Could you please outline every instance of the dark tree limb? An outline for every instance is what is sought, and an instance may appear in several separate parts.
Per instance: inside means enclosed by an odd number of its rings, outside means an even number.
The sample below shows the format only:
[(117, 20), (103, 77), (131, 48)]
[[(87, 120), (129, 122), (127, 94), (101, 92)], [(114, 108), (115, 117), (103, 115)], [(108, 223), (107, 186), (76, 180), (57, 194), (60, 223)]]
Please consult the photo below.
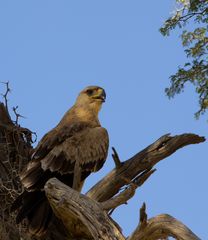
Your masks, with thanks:
[(123, 191), (121, 192), (113, 198), (110, 199), (104, 202), (99, 203), (101, 204), (103, 210), (110, 211), (112, 209), (114, 209), (119, 206), (123, 204), (126, 204), (128, 200), (132, 198), (134, 196), (136, 188), (139, 187), (136, 184), (132, 183), (130, 183), (128, 187)]
[(136, 189), (144, 183), (155, 171), (155, 169), (153, 169), (148, 170), (143, 173), (135, 178), (124, 191), (120, 192), (119, 194), (112, 198), (104, 202), (101, 202), (101, 205), (104, 210), (108, 210), (108, 211), (112, 209), (114, 210), (117, 207), (123, 204), (126, 204), (128, 200), (132, 198), (134, 196)]
[(193, 232), (182, 223), (168, 214), (162, 214), (147, 220), (146, 207), (144, 203), (142, 207), (140, 210), (140, 222), (138, 226), (132, 234), (128, 239), (129, 240), (151, 240), (166, 239), (171, 236), (178, 240), (200, 240)]
[(70, 234), (69, 239), (79, 239), (112, 240), (124, 240), (125, 238), (117, 227), (100, 205), (100, 204), (93, 200), (67, 186), (58, 180), (53, 178), (46, 183), (45, 187), (45, 191), (48, 199), (53, 210), (57, 217), (61, 219)]
[(144, 172), (148, 169), (151, 169), (155, 164), (169, 156), (176, 151), (181, 148), (188, 145), (200, 143), (205, 141), (205, 138), (194, 134), (185, 134), (173, 136), (173, 137), (168, 134), (163, 136), (156, 141), (152, 144), (128, 160), (123, 162), (121, 166), (114, 169), (94, 186), (88, 191), (87, 196), (97, 201), (102, 202), (107, 200), (111, 198), (119, 192), (120, 188), (127, 184), (127, 180), (130, 182), (136, 177)]

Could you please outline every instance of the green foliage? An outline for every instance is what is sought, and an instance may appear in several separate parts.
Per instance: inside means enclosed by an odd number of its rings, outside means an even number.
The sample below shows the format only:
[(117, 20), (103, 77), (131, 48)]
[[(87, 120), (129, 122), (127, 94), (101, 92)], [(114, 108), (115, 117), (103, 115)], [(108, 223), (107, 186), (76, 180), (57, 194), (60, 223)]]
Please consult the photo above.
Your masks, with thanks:
[[(181, 38), (185, 51), (187, 57), (187, 61), (183, 67), (179, 67), (177, 73), (171, 76), (170, 77), (171, 84), (170, 87), (165, 89), (166, 94), (171, 98), (177, 94), (182, 92), (186, 83), (190, 82), (194, 85), (199, 99), (199, 103), (200, 109), (194, 114), (198, 118), (202, 114), (208, 109), (208, 42), (208, 0), (176, 0), (177, 6), (177, 10), (174, 12), (173, 16), (166, 20), (163, 27), (159, 31), (165, 36), (169, 35), (171, 31), (178, 27), (182, 30)], [(195, 29), (189, 30), (191, 26), (195, 26)]]

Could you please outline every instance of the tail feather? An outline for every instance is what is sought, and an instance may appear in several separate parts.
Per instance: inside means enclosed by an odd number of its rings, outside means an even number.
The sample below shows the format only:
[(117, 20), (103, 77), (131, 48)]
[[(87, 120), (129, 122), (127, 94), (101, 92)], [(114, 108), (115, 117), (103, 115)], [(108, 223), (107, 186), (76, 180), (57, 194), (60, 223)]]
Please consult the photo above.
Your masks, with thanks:
[(12, 211), (19, 209), (19, 211), (16, 218), (16, 224), (20, 223), (23, 219), (27, 218), (28, 222), (29, 228), (30, 233), (39, 236), (43, 235), (45, 233), (52, 218), (53, 213), (45, 195), (45, 192), (39, 191), (29, 192), (25, 191), (16, 199), (11, 208)]
[(52, 210), (48, 202), (46, 201), (42, 201), (41, 203), (28, 214), (29, 228), (30, 233), (37, 236), (40, 236), (46, 233), (47, 229), (53, 214)]
[(28, 192), (26, 191), (25, 191), (20, 195), (18, 196), (14, 202), (13, 202), (11, 207), (10, 210), (12, 212), (18, 209), (22, 204), (23, 198), (26, 197), (26, 196)]
[(52, 174), (49, 170), (44, 171), (41, 167), (41, 163), (39, 162), (33, 162), (20, 174), (20, 178), (23, 185), (27, 190), (28, 191), (33, 191), (37, 189), (43, 189), (45, 184), (47, 180), (53, 176), (53, 172)]
[(33, 211), (37, 208), (38, 208), (39, 204), (45, 200), (46, 201), (45, 197), (44, 192), (26, 192), (29, 194), (25, 196), (22, 202), (22, 205), (18, 213), (16, 218), (16, 222), (17, 224), (19, 223), (25, 218)]

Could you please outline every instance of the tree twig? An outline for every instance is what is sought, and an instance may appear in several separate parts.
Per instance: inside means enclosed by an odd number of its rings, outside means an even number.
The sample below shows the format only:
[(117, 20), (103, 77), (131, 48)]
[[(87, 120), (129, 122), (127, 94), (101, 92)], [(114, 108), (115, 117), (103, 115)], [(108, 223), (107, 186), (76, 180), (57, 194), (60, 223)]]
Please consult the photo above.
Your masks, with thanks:
[(18, 106), (17, 106), (12, 108), (14, 113), (16, 117), (15, 122), (14, 120), (15, 125), (18, 125), (19, 118), (26, 118), (17, 112)]
[(11, 90), (9, 86), (9, 81), (5, 82), (1, 82), (1, 83), (6, 85), (6, 92), (4, 94), (0, 94), (3, 96), (4, 100), (5, 107), (7, 111), (8, 112), (9, 112), (8, 107), (8, 97), (7, 99), (8, 94), (12, 91)]

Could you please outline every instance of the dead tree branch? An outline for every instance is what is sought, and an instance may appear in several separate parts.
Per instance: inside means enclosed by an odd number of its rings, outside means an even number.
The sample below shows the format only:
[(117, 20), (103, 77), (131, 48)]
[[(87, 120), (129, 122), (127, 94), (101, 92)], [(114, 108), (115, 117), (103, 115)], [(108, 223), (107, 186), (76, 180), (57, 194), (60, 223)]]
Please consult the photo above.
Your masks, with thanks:
[(129, 240), (150, 240), (167, 239), (167, 237), (173, 237), (178, 240), (200, 240), (195, 234), (182, 223), (176, 219), (171, 216), (166, 214), (162, 214), (147, 220), (146, 207), (144, 203), (142, 207), (140, 210), (140, 222), (137, 228), (136, 229), (128, 239)]
[(18, 126), (19, 118), (26, 118), (17, 112), (18, 106), (17, 106), (12, 108), (16, 118), (14, 122), (16, 126), (17, 124)]
[(7, 99), (8, 94), (12, 91), (11, 90), (9, 86), (9, 81), (5, 82), (1, 82), (1, 83), (6, 85), (6, 90), (4, 94), (0, 94), (3, 96), (4, 100), (5, 107), (8, 113), (9, 113), (8, 106), (8, 97)]
[(95, 185), (88, 191), (87, 196), (97, 201), (102, 202), (107, 200), (111, 198), (116, 195), (123, 186), (127, 184), (127, 179), (129, 183), (140, 174), (141, 174), (147, 170), (152, 168), (155, 164), (169, 156), (179, 149), (187, 145), (200, 143), (205, 141), (205, 138), (194, 134), (185, 134), (173, 136), (168, 134), (163, 136), (156, 141), (152, 144), (128, 160), (123, 162), (121, 166), (114, 169), (106, 176)]
[(131, 183), (126, 189), (113, 198), (106, 201), (100, 203), (102, 207), (102, 209), (108, 211), (112, 209), (114, 209), (119, 206), (123, 204), (126, 204), (128, 200), (132, 198), (134, 196), (136, 188), (139, 186), (135, 185), (137, 184)]
[(123, 204), (127, 204), (127, 201), (133, 197), (137, 188), (143, 184), (155, 171), (155, 169), (152, 170), (150, 169), (141, 174), (130, 183), (128, 187), (126, 187), (126, 189), (114, 197), (104, 202), (101, 202), (102, 207), (104, 210), (108, 210), (108, 211), (112, 209), (114, 210), (117, 207)]

